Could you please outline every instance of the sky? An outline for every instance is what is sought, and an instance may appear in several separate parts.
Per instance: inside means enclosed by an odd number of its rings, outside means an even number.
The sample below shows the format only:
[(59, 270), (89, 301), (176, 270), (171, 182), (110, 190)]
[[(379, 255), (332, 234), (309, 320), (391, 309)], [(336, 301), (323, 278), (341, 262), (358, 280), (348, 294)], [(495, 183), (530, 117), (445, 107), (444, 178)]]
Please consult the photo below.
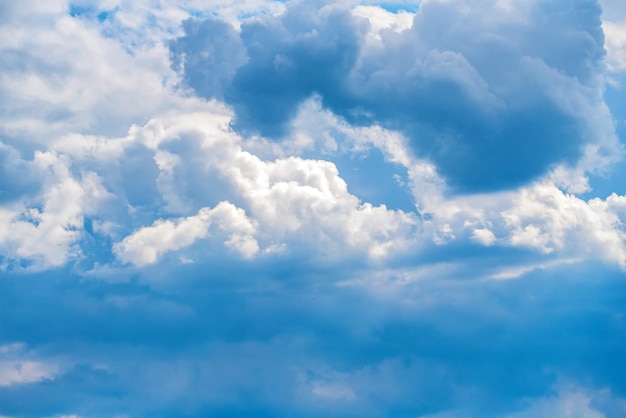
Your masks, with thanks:
[(626, 416), (626, 11), (623, 0), (432, 0), (387, 2), (348, 0), (100, 0), (0, 1), (0, 417), (234, 417), (609, 418)]

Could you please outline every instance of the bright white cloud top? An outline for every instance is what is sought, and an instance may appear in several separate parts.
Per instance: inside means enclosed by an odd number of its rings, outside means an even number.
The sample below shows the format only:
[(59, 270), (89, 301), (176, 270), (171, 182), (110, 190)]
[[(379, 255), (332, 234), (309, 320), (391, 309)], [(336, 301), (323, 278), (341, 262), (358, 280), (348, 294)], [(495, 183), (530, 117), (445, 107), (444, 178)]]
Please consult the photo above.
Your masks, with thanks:
[(488, 417), (563, 416), (616, 417), (626, 415), (626, 338), (626, 197), (623, 143), (626, 133), (626, 7), (619, 1), (584, 0), (367, 2), (341, 1), (78, 1), (0, 1), (0, 416), (293, 416)]

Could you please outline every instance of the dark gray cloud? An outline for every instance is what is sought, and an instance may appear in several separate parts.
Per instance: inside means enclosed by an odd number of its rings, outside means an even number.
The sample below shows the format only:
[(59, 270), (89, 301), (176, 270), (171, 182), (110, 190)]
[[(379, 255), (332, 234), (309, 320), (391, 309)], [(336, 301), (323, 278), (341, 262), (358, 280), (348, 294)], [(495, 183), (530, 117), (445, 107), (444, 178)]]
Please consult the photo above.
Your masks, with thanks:
[[(399, 33), (384, 29), (379, 45), (365, 44), (366, 22), (338, 6), (304, 2), (289, 2), (285, 13), (278, 17), (258, 18), (243, 24), (239, 33), (212, 19), (204, 22), (186, 22), (184, 36), (174, 41), (171, 46), (173, 66), (182, 70), (186, 83), (202, 96), (223, 98), (236, 110), (235, 128), (244, 132), (256, 132), (275, 138), (285, 135), (299, 104), (314, 93), (320, 96), (324, 106), (354, 124), (378, 123), (406, 134), (417, 153), (431, 159), (452, 186), (462, 191), (476, 191), (512, 187), (531, 180), (558, 162), (573, 163), (580, 157), (583, 144), (595, 140), (585, 127), (604, 109), (597, 75), (603, 71), (604, 54), (599, 5), (593, 0), (538, 1), (514, 7), (519, 9), (511, 12), (491, 1), (428, 2), (417, 12), (411, 29)], [(195, 28), (210, 26), (212, 37)], [(233, 54), (225, 54), (222, 45), (228, 45)], [(245, 50), (246, 61), (242, 65), (241, 44)]]

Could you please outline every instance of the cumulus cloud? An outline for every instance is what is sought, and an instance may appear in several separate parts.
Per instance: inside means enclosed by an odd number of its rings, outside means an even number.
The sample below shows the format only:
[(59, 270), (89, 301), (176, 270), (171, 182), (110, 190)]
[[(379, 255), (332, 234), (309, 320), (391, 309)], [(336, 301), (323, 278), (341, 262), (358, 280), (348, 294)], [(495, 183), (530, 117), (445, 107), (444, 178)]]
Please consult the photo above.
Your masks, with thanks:
[(253, 257), (258, 251), (258, 245), (252, 235), (255, 231), (254, 225), (248, 220), (242, 210), (229, 203), (222, 202), (214, 208), (201, 208), (197, 215), (179, 219), (174, 222), (162, 220), (155, 222), (152, 226), (141, 228), (114, 246), (114, 251), (121, 261), (131, 263), (138, 266), (155, 263), (161, 255), (171, 251), (175, 251), (193, 244), (197, 240), (207, 236), (212, 223), (218, 224), (220, 229), (230, 235), (225, 244), (240, 252), (246, 258)]
[(608, 57), (608, 61), (609, 69), (613, 72), (619, 72), (626, 71), (626, 29), (624, 29), (626, 22), (626, 18), (620, 22), (607, 21), (603, 22), (603, 29), (606, 36), (606, 45)]
[[(67, 260), (81, 256), (81, 239), (88, 235), (117, 242), (112, 251), (121, 262), (143, 265), (155, 262), (166, 252), (181, 250), (208, 236), (209, 225), (217, 225), (226, 236), (225, 244), (250, 258), (259, 250), (257, 238), (267, 254), (279, 251), (298, 251), (316, 247), (315, 253), (336, 259), (354, 251), (375, 258), (393, 256), (415, 246), (419, 242), (417, 217), (413, 214), (361, 201), (351, 193), (334, 164), (323, 160), (292, 157), (265, 160), (243, 149), (243, 140), (227, 128), (232, 117), (221, 105), (210, 103), (198, 107), (199, 111), (154, 118), (143, 127), (134, 126), (125, 137), (116, 138), (79, 134), (65, 135), (53, 144), (54, 151), (36, 154), (34, 162), (18, 160), (38, 168), (39, 177), (51, 176), (30, 198), (5, 209), (4, 253), (14, 260), (38, 261), (41, 267), (64, 264)], [(84, 230), (87, 215), (90, 231)]]
[[(6, 6), (13, 18), (0, 22), (0, 56), (3, 63), (3, 71), (0, 80), (0, 100), (7, 111), (0, 114), (2, 141), (26, 153), (32, 153), (33, 149), (44, 149), (72, 134), (103, 136), (124, 135), (131, 124), (145, 124), (153, 115), (175, 108), (194, 109), (198, 101), (174, 93), (172, 86), (178, 83), (177, 76), (170, 68), (164, 39), (179, 31), (180, 24), (198, 4), (192, 2), (167, 6), (141, 1), (109, 1), (105, 2), (54, 0), (43, 6), (35, 2), (21, 2)], [(236, 6), (221, 3), (222, 7), (231, 8)], [(107, 18), (100, 21), (96, 18), (100, 14)]]
[(77, 178), (70, 172), (67, 159), (52, 152), (36, 152), (33, 162), (23, 163), (31, 165), (36, 176), (45, 180), (39, 190), (26, 198), (0, 208), (0, 222), (2, 226), (0, 234), (0, 245), (5, 257), (5, 265), (15, 263), (19, 266), (24, 261), (26, 267), (41, 269), (65, 264), (70, 257), (76, 257), (80, 251), (77, 242), (81, 235), (84, 215), (97, 212), (98, 204), (108, 196), (107, 191), (103, 188), (99, 177), (93, 172), (83, 172)]
[[(239, 138), (227, 129), (228, 119), (207, 112), (153, 120), (143, 128), (133, 130), (129, 135), (151, 150), (160, 173), (151, 180), (161, 185), (159, 189), (168, 205), (175, 199), (188, 202), (191, 207), (199, 205), (217, 191), (233, 203), (222, 202), (213, 209), (201, 209), (195, 216), (179, 219), (174, 223), (164, 220), (136, 232), (117, 246), (117, 253), (124, 261), (132, 261), (126, 255), (138, 251), (140, 264), (156, 261), (158, 255), (166, 251), (185, 247), (207, 234), (207, 229), (214, 210), (230, 207), (236, 214), (243, 213), (232, 204), (244, 209), (254, 228), (239, 231), (256, 236), (270, 252), (284, 244), (290, 247), (318, 247), (316, 251), (334, 257), (355, 250), (376, 258), (407, 249), (415, 244), (418, 221), (414, 214), (361, 202), (349, 192), (335, 165), (326, 161), (289, 157), (266, 161), (243, 149)], [(213, 181), (200, 181), (186, 194), (179, 182), (188, 178), (183, 174), (187, 169), (195, 174), (210, 176), (225, 182), (223, 188), (216, 190)], [(257, 251), (248, 237), (238, 244), (237, 238), (228, 241), (235, 247), (240, 246), (249, 257)], [(164, 189), (165, 178), (175, 182)], [(178, 155), (184, 156), (184, 164), (180, 161)], [(232, 222), (239, 224), (235, 216)]]
[[(463, 241), (484, 245), (513, 245), (572, 257), (573, 234), (555, 231), (553, 224), (570, 231), (562, 217), (584, 217), (569, 206), (556, 208), (554, 216), (531, 220), (518, 206), (536, 185), (520, 191), (477, 197), (445, 197), (454, 184), (449, 171), (468, 168), (452, 159), (435, 157), (430, 152), (460, 152), (464, 146), (431, 147), (429, 152), (419, 151), (411, 124), (420, 122), (420, 141), (437, 131), (435, 106), (455, 114), (446, 118), (446, 139), (455, 142), (454, 125), (468, 137), (492, 123), (504, 132), (515, 118), (516, 135), (545, 116), (551, 122), (534, 133), (548, 147), (547, 131), (558, 126), (561, 115), (570, 122), (562, 126), (583, 125), (569, 141), (554, 142), (554, 152), (561, 153), (581, 136), (596, 136), (595, 144), (570, 149), (583, 158), (576, 168), (559, 165), (549, 177), (558, 186), (576, 192), (588, 190), (584, 171), (606, 166), (615, 147), (611, 117), (597, 92), (601, 51), (593, 49), (602, 43), (593, 4), (585, 3), (593, 13), (578, 16), (574, 8), (552, 29), (564, 47), (555, 55), (549, 44), (540, 47), (529, 34), (535, 18), (557, 19), (557, 11), (540, 1), (524, 5), (496, 4), (490, 13), (478, 15), (482, 5), (456, 9), (452, 3), (425, 2), (416, 13), (392, 13), (377, 7), (294, 3), (272, 9), (267, 2), (253, 6), (270, 12), (234, 24), (220, 4), (215, 18), (188, 20), (167, 49), (141, 42), (133, 55), (123, 49), (128, 35), (143, 30), (151, 12), (159, 20), (148, 36), (164, 36), (192, 4), (170, 9), (137, 9), (123, 2), (101, 7), (86, 3), (73, 11), (64, 3), (38, 12), (45, 31), (54, 31), (52, 53), (45, 57), (46, 66), (55, 66), (65, 48), (100, 50), (98, 69), (109, 83), (119, 81), (122, 95), (110, 93), (123, 103), (127, 93), (143, 102), (122, 116), (117, 105), (102, 108), (106, 96), (94, 91), (87, 112), (66, 112), (49, 134), (51, 151), (39, 151), (33, 161), (20, 157), (37, 144), (20, 144), (19, 137), (38, 143), (39, 129), (8, 129), (5, 172), (18, 180), (3, 185), (3, 198), (16, 201), (2, 210), (7, 232), (2, 238), (4, 253), (11, 259), (57, 266), (82, 255), (80, 239), (106, 239), (123, 262), (122, 243), (141, 231), (149, 232), (158, 222), (172, 226), (197, 218), (202, 208), (215, 208), (223, 201), (242, 209), (255, 227), (254, 241), (262, 254), (311, 246), (328, 256), (356, 251), (371, 258), (395, 256), (431, 241), (441, 244)], [(386, 179), (396, 187), (373, 205), (354, 192), (345, 179), (358, 180), (333, 161), (337, 155), (357, 155), (370, 149), (381, 150), (384, 162), (405, 169), (401, 176)], [(596, 235), (593, 221), (583, 234), (612, 251), (579, 250), (586, 254), (621, 262), (621, 219), (610, 208), (601, 216), (605, 240)], [(46, 94), (48, 88), (7, 92), (24, 106), (36, 97), (42, 108), (70, 106), (76, 90)], [(5, 55), (17, 49), (30, 51), (12, 60), (16, 70), (7, 74), (7, 86), (16, 86), (15, 77), (24, 77), (16, 68), (40, 60), (44, 47), (19, 36), (13, 45), (5, 45)], [(173, 74), (167, 67), (167, 57), (200, 94), (225, 100), (232, 108), (187, 97), (155, 75)], [(265, 120), (286, 135), (280, 143), (230, 132), (228, 126), (240, 127), (256, 125), (245, 118)], [(479, 142), (470, 146), (469, 164), (517, 170), (508, 158), (500, 158), (493, 148), (483, 154)], [(76, 88), (93, 83), (87, 61), (63, 64)], [(384, 201), (405, 188), (417, 209), (390, 210)], [(544, 147), (530, 154), (514, 151), (520, 167), (525, 171), (543, 157), (555, 162)], [(109, 116), (117, 121), (115, 131), (132, 120), (138, 123), (124, 136), (117, 136), (99, 124)], [(261, 113), (281, 108), (259, 105), (249, 96), (258, 94), (265, 100), (285, 102), (286, 108), (268, 119)], [(195, 232), (183, 243), (165, 243), (155, 254), (187, 248), (206, 232)], [(47, 171), (36, 164), (46, 159), (58, 161), (57, 181), (44, 182)], [(97, 21), (93, 12), (110, 10), (100, 24), (112, 31), (107, 39), (87, 23)], [(514, 145), (492, 138), (485, 146), (511, 150), (517, 146), (530, 148), (531, 140), (520, 140)], [(438, 89), (457, 88), (462, 99), (450, 104)], [(90, 44), (62, 43), (70, 33), (84, 33)], [(268, 83), (254, 81), (264, 73), (283, 87), (260, 92)], [(113, 60), (134, 71), (135, 84), (122, 77)], [(63, 200), (77, 203), (63, 208), (51, 202), (63, 189), (68, 193)], [(50, 84), (41, 67), (33, 66), (31, 78)], [(323, 144), (315, 158), (289, 155), (307, 153), (312, 144)], [(412, 116), (416, 107), (425, 106), (426, 126)], [(90, 114), (105, 115), (94, 124), (72, 118)], [(434, 18), (457, 23), (448, 30), (430, 23)], [(488, 62), (484, 54), (493, 40), (500, 47)], [(520, 122), (526, 108), (538, 113), (529, 124)], [(405, 84), (406, 94), (380, 94), (384, 82), (392, 93)], [(586, 52), (573, 46), (579, 36), (588, 40)], [(422, 95), (431, 90), (445, 101), (438, 104)], [(480, 112), (481, 124), (458, 122)], [(588, 204), (572, 196), (571, 200), (586, 214)], [(371, 176), (377, 187), (392, 190), (382, 179)], [(249, 245), (248, 256), (256, 251), (247, 237), (240, 245)], [(450, 109), (473, 102), (468, 112)], [(556, 187), (547, 186), (553, 196), (565, 195)], [(394, 97), (408, 105), (381, 103)], [(490, 179), (506, 181), (512, 177), (501, 173)], [(514, 71), (526, 71), (523, 86)], [(123, 16), (127, 13), (141, 20), (134, 24)], [(397, 124), (382, 114), (393, 110)], [(156, 96), (144, 97), (138, 91), (151, 91)], [(541, 193), (533, 193), (533, 201), (543, 200)], [(21, 110), (14, 122), (29, 114)], [(463, 181), (471, 181), (472, 175), (462, 175)]]
[[(377, 123), (405, 132), (417, 154), (431, 159), (452, 186), (465, 191), (497, 189), (521, 184), (540, 175), (558, 162), (573, 164), (583, 155), (585, 143), (616, 142), (602, 97), (601, 80), (604, 52), (599, 5), (593, 1), (581, 0), (571, 9), (560, 3), (539, 1), (515, 5), (499, 2), (426, 2), (421, 5), (410, 27), (403, 30), (380, 30), (380, 20), (358, 8), (352, 13), (340, 6), (298, 2), (288, 5), (285, 14), (242, 24), (239, 40), (245, 48), (247, 60), (219, 90), (228, 91), (224, 98), (236, 111), (235, 127), (244, 132), (254, 131), (271, 136), (285, 135), (288, 121), (294, 117), (297, 105), (315, 93), (320, 95), (324, 106), (355, 124)], [(211, 42), (192, 30), (190, 21), (185, 35), (173, 43), (171, 49), (176, 64), (183, 56), (194, 56), (224, 42), (237, 42), (232, 29)], [(200, 62), (190, 62), (182, 68), (186, 82), (200, 94), (213, 97), (205, 88), (216, 79), (205, 76), (212, 67)], [(605, 119), (608, 138), (601, 138), (584, 128), (591, 120)], [(379, 39), (377, 45), (366, 41), (370, 19)], [(581, 98), (574, 107), (568, 104), (570, 94)], [(225, 65), (236, 66), (240, 58)], [(219, 25), (212, 20), (205, 25)]]
[(607, 52), (607, 63), (609, 71), (615, 74), (623, 73), (626, 69), (626, 12), (622, 3), (618, 0), (601, 0), (600, 3), (603, 9), (602, 18), (603, 21), (602, 26), (606, 40), (605, 45)]
[[(583, 170), (557, 166), (545, 177), (524, 187), (503, 192), (452, 196), (448, 195), (445, 182), (431, 163), (415, 157), (406, 138), (397, 132), (379, 127), (355, 127), (323, 108), (318, 100), (310, 100), (303, 105), (293, 124), (294, 135), (307, 138), (304, 148), (298, 151), (305, 153), (314, 146), (320, 155), (364, 152), (373, 148), (380, 150), (389, 164), (397, 164), (405, 169), (407, 182), (403, 189), (397, 189), (392, 193), (407, 193), (413, 195), (415, 207), (422, 216), (421, 222), (422, 234), (441, 244), (470, 241), (487, 246), (493, 245), (532, 249), (547, 255), (551, 254), (564, 260), (592, 257), (623, 265), (626, 246), (623, 233), (624, 215), (621, 207), (622, 195), (613, 194), (605, 198), (584, 199), (575, 193), (589, 192), (588, 178)], [(590, 151), (587, 155), (589, 167), (606, 165), (603, 161), (590, 161), (599, 157)], [(295, 144), (287, 140), (281, 142), (286, 150), (294, 151)], [(389, 188), (390, 179), (379, 179), (381, 188)], [(326, 136), (334, 137), (338, 142), (329, 144)]]
[(540, 184), (535, 187), (523, 190), (516, 201), (516, 205), (502, 214), (506, 223), (511, 229), (510, 244), (535, 248), (546, 253), (568, 246), (572, 250), (584, 253), (597, 252), (596, 256), (614, 261), (624, 266), (626, 262), (626, 250), (624, 245), (623, 222), (622, 218), (626, 204), (626, 197), (613, 194), (605, 200), (595, 199), (586, 202), (574, 196), (565, 194), (552, 185)]
[(624, 267), (626, 258), (626, 238), (624, 234), (625, 216), (624, 205), (626, 196), (613, 193), (606, 198), (583, 199), (573, 194), (565, 192), (547, 179), (512, 192), (489, 195), (490, 204), (485, 204), (486, 195), (427, 201), (426, 207), (433, 217), (425, 223), (434, 226), (435, 236), (443, 243), (466, 237), (480, 245), (489, 246), (495, 245), (529, 249), (568, 262), (573, 259), (593, 258), (603, 260)]
[(476, 241), (482, 244), (487, 246), (491, 245), (495, 242), (496, 238), (492, 231), (486, 228), (479, 228), (474, 230), (472, 234), (472, 238)]
[(414, 14), (404, 10), (400, 10), (395, 14), (379, 6), (371, 6), (359, 5), (353, 8), (353, 15), (367, 19), (371, 27), (367, 34), (370, 42), (382, 41), (381, 32), (390, 29), (399, 32), (410, 28), (412, 25)]

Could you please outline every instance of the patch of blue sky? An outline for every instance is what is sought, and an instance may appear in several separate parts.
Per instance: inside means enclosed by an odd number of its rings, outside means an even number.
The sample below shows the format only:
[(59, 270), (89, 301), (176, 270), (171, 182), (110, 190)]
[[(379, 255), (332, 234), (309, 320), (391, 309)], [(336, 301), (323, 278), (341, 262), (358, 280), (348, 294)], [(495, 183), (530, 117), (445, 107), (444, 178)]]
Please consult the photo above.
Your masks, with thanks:
[(97, 14), (97, 17), (98, 21), (102, 23), (103, 22), (108, 19), (112, 16), (114, 12), (110, 11), (101, 11), (101, 12)]
[(115, 14), (114, 10), (103, 10), (93, 6), (81, 6), (73, 4), (70, 4), (69, 9), (69, 15), (73, 17), (78, 17), (95, 18), (101, 23), (111, 18)]
[(373, 148), (361, 155), (345, 155), (339, 158), (333, 158), (333, 162), (338, 166), (340, 176), (348, 183), (348, 191), (358, 197), (363, 202), (368, 202), (376, 206), (383, 204), (390, 209), (398, 209), (408, 212), (415, 212), (415, 204), (409, 186), (407, 173), (405, 168), (385, 160), (381, 151)]
[(76, 5), (74, 4), (70, 4), (69, 8), (69, 12), (70, 16), (74, 17), (87, 16), (92, 14), (97, 10), (93, 7), (89, 7)]
[(116, 262), (112, 249), (114, 243), (110, 236), (108, 236), (98, 229), (98, 220), (86, 216), (83, 220), (83, 230), (82, 237), (80, 241), (81, 257), (77, 260), (76, 267), (81, 271), (88, 271), (92, 269), (97, 265), (104, 265)]
[(405, 12), (416, 13), (419, 9), (419, 4), (415, 3), (404, 2), (402, 3), (377, 3), (378, 6), (386, 10), (395, 14), (405, 11)]
[(188, 9), (186, 11), (191, 18), (201, 19), (205, 19), (209, 17), (216, 17), (217, 13), (214, 11), (210, 11), (199, 9)]
[(347, 184), (349, 193), (358, 197), (361, 202), (368, 202), (375, 206), (384, 204), (388, 209), (398, 209), (407, 212), (415, 212), (416, 208), (410, 187), (407, 170), (401, 165), (388, 161), (380, 150), (374, 146), (365, 150), (354, 153), (345, 151), (330, 154), (305, 152), (302, 158), (323, 159), (328, 160), (334, 163), (339, 171), (339, 175)]

